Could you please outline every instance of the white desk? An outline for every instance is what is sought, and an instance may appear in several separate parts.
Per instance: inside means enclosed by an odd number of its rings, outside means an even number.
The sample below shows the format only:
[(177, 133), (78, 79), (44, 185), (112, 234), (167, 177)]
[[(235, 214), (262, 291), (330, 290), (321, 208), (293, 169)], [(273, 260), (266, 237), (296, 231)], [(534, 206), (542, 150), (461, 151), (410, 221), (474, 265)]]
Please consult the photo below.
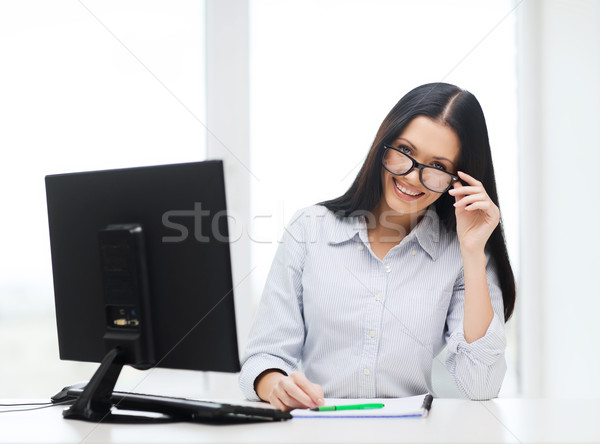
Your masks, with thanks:
[(96, 424), (62, 419), (62, 406), (37, 411), (0, 414), (0, 443), (228, 443), (434, 443), (443, 442), (466, 443), (600, 443), (600, 400), (500, 399), (482, 402), (453, 399), (435, 399), (429, 416), (424, 419), (405, 418), (391, 419), (296, 419), (279, 423), (231, 425), (226, 426), (185, 423), (138, 425)]

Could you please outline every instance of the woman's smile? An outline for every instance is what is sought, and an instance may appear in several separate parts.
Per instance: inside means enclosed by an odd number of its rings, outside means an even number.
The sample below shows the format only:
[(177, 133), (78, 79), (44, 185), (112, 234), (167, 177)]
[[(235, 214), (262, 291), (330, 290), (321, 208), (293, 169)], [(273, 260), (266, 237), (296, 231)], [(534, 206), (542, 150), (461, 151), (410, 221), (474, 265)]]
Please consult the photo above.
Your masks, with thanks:
[(396, 178), (392, 177), (395, 187), (396, 193), (401, 199), (409, 201), (413, 201), (418, 199), (425, 194), (414, 188), (402, 183)]

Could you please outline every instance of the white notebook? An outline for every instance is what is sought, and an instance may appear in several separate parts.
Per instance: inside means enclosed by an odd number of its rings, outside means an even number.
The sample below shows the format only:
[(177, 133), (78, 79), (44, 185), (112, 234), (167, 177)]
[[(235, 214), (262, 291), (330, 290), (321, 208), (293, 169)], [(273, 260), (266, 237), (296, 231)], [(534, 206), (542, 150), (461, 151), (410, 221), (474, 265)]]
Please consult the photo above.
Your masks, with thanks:
[(433, 398), (430, 394), (401, 398), (354, 399), (341, 399), (325, 398), (325, 406), (341, 406), (379, 403), (384, 404), (382, 408), (348, 410), (322, 411), (315, 411), (308, 409), (296, 409), (291, 411), (293, 418), (319, 418), (338, 417), (355, 418), (372, 417), (387, 418), (410, 417), (426, 417), (432, 404)]

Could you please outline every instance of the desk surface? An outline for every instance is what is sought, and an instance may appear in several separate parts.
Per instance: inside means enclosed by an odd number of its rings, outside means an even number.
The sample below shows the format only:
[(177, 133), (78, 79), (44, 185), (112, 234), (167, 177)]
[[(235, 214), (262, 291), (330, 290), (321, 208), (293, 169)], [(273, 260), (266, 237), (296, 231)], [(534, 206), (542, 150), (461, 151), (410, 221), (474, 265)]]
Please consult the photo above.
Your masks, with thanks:
[(57, 406), (35, 411), (0, 414), (0, 443), (235, 443), (428, 443), (448, 442), (459, 443), (600, 443), (600, 400), (510, 399), (498, 399), (482, 402), (454, 399), (435, 399), (428, 418), (366, 419), (295, 419), (280, 423), (231, 425), (210, 425), (186, 423), (140, 425), (98, 424), (62, 419), (63, 407)]

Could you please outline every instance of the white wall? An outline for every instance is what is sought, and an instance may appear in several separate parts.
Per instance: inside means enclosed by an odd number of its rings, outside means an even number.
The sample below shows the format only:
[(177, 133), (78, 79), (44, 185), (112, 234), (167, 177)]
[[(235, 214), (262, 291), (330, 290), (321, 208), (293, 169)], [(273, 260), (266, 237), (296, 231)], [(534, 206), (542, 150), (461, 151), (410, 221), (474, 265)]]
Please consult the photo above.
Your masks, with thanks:
[(599, 170), (600, 162), (600, 2), (593, 0), (562, 1), (556, 0), (529, 1), (522, 5), (518, 45), (522, 50), (519, 67), (521, 158), (520, 178), (523, 185), (521, 192), (522, 267), (519, 305), (522, 343), (522, 357), (523, 393), (530, 396), (600, 397), (600, 324), (597, 317), (600, 312), (600, 289), (598, 285), (600, 240), (598, 233), (600, 226)]

